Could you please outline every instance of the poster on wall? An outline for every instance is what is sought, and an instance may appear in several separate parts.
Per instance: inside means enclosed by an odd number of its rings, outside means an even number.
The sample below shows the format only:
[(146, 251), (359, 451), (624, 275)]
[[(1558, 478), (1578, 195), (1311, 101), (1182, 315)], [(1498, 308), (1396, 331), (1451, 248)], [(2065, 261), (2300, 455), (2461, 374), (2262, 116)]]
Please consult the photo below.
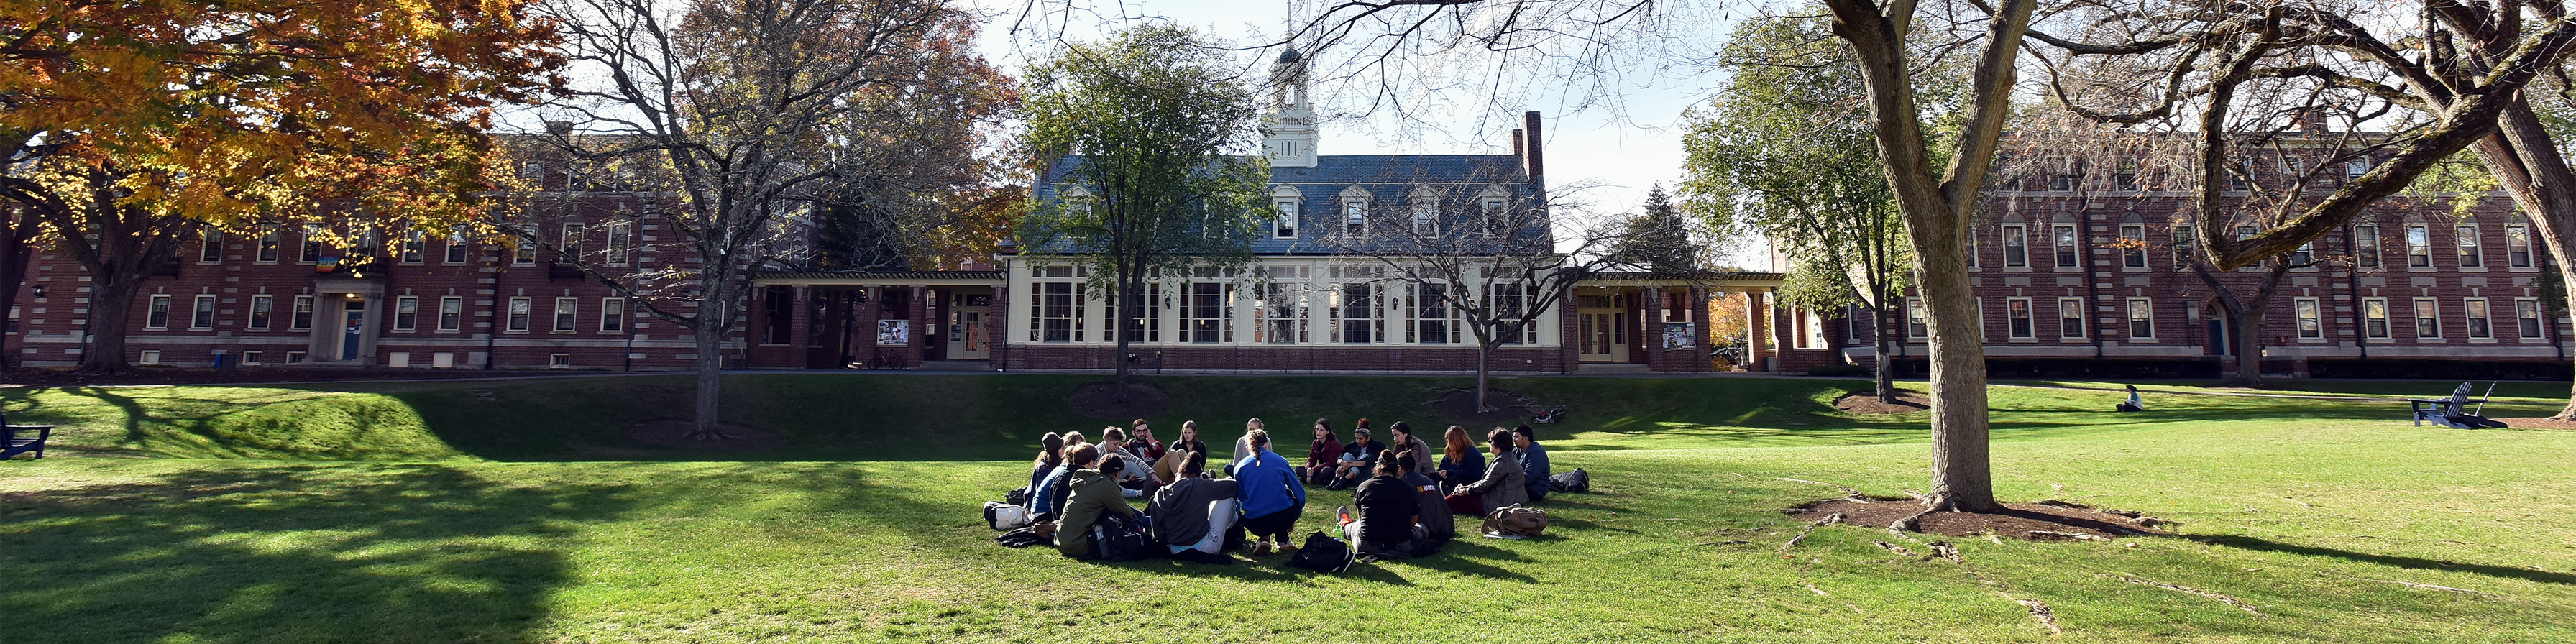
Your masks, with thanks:
[(876, 345), (881, 346), (901, 346), (909, 344), (910, 335), (909, 320), (900, 319), (879, 320), (877, 324)]
[(1695, 348), (1695, 323), (1687, 322), (1666, 322), (1663, 328), (1663, 348), (1667, 350), (1682, 350)]

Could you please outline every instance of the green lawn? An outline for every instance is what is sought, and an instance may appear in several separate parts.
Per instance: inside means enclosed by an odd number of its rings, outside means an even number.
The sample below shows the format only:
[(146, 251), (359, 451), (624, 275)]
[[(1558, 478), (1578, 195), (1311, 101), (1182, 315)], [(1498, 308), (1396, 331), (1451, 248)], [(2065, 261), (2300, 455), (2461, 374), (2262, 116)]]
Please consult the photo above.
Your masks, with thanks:
[[(1886, 494), (1923, 489), (1928, 451), (1919, 418), (1849, 419), (1825, 403), (1863, 382), (1802, 379), (1522, 379), (1501, 386), (1574, 409), (1574, 423), (1542, 428), (1559, 470), (1591, 469), (1598, 494), (1552, 497), (1550, 536), (1524, 543), (1467, 538), (1436, 558), (1362, 565), (1339, 577), (1259, 561), (1221, 568), (1164, 562), (1092, 564), (993, 545), (976, 507), (1024, 480), (1035, 433), (1099, 427), (1063, 406), (1076, 376), (780, 375), (731, 378), (728, 418), (785, 434), (787, 446), (763, 452), (656, 451), (623, 443), (617, 429), (637, 419), (682, 415), (684, 378), (635, 378), (237, 388), (171, 387), (0, 391), (13, 422), (62, 422), (55, 458), (0, 463), (0, 642), (914, 641), (1901, 642), (2126, 641), (2555, 642), (2576, 636), (2576, 432), (2412, 428), (2400, 404), (2150, 393), (2147, 414), (2105, 414), (2116, 393), (2013, 386), (1994, 389), (1996, 483), (2008, 500), (2069, 499), (2181, 520), (2180, 536), (2106, 544), (1955, 540), (1966, 562), (1910, 560), (1878, 547), (1885, 531), (1832, 525), (1782, 555), (1780, 546), (1802, 526), (1776, 510), (1836, 492), (1782, 477), (1832, 482)], [(1229, 440), (1246, 415), (1298, 430), (1314, 416), (1442, 424), (1421, 404), (1453, 378), (1151, 378), (1177, 401), (1158, 427), (1195, 417)], [(2564, 384), (2509, 387), (2490, 415), (2545, 415), (2563, 403)], [(2434, 396), (2452, 383), (2307, 382), (2296, 390)], [(2015, 599), (2046, 602), (2065, 634), (2051, 637)], [(1300, 529), (1313, 530), (1346, 493), (1320, 491)], [(2130, 578), (2239, 598), (2252, 613), (2204, 596), (2131, 582)]]

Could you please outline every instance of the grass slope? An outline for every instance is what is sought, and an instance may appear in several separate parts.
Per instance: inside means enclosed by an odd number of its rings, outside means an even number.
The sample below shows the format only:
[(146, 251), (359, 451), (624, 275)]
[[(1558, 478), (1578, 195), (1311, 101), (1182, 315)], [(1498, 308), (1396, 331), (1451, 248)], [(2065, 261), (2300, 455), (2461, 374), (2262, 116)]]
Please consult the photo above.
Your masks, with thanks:
[[(639, 418), (670, 414), (678, 381), (602, 379), (492, 385), (367, 385), (358, 390), (164, 388), (0, 393), (12, 416), (65, 422), (66, 457), (0, 464), (1, 642), (550, 641), (1295, 641), (1338, 640), (1471, 641), (1916, 642), (2125, 641), (2543, 642), (2576, 639), (2563, 618), (2576, 603), (2576, 432), (2450, 430), (2407, 426), (2400, 405), (2151, 394), (2149, 414), (2104, 414), (2115, 393), (1997, 387), (1996, 483), (2007, 499), (2066, 498), (2182, 520), (2181, 536), (2108, 544), (1957, 541), (1966, 563), (1905, 559), (1877, 546), (1885, 531), (1834, 525), (1781, 554), (1799, 526), (1776, 509), (1834, 492), (1783, 477), (1835, 482), (1884, 493), (1922, 486), (1927, 451), (1918, 419), (1854, 420), (1824, 404), (1861, 383), (1795, 379), (1654, 380), (1528, 379), (1505, 386), (1576, 409), (1576, 425), (1548, 428), (1558, 469), (1591, 469), (1598, 494), (1551, 498), (1551, 536), (1524, 542), (1466, 539), (1439, 557), (1359, 566), (1343, 576), (1313, 575), (1267, 562), (1216, 568), (1163, 562), (1099, 565), (993, 546), (973, 507), (1024, 477), (1029, 434), (1100, 424), (1062, 410), (1062, 394), (1083, 377), (773, 376), (734, 379), (733, 418), (788, 434), (789, 448), (743, 460), (712, 452), (617, 453), (616, 428)], [(1157, 379), (1179, 402), (1169, 419), (1196, 417), (1230, 433), (1242, 416), (1420, 419), (1436, 378)], [(372, 442), (336, 448), (262, 431), (256, 418), (285, 418)], [(2053, 638), (2015, 600), (2045, 601), (2066, 632)], [(1314, 529), (1346, 493), (1320, 492), (1301, 528)], [(2128, 581), (2135, 578), (2239, 598), (2251, 613), (2207, 597)], [(2553, 410), (2556, 401), (2540, 397), (2508, 401), (2516, 416)], [(363, 421), (293, 405), (387, 411)], [(463, 391), (496, 388), (492, 402)]]

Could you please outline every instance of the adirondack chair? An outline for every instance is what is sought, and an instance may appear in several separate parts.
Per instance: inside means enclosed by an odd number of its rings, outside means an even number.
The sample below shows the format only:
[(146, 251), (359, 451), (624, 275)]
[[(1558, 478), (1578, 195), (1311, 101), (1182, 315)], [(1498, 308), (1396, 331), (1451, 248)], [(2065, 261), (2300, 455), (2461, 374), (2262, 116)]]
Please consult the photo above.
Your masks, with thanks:
[(2474, 383), (2462, 382), (2448, 399), (2408, 399), (2415, 426), (2420, 426), (2428, 420), (2440, 426), (2464, 429), (2472, 429), (2490, 427), (2507, 427), (2504, 423), (2481, 417), (2484, 405), (2492, 396), (2496, 383), (2491, 381), (2487, 394), (2478, 399), (2475, 412), (2467, 409)]
[[(54, 425), (10, 425), (0, 424), (0, 459), (6, 459), (21, 453), (32, 452), (37, 459), (43, 458), (46, 442)], [(20, 429), (33, 431), (33, 436), (19, 436)]]

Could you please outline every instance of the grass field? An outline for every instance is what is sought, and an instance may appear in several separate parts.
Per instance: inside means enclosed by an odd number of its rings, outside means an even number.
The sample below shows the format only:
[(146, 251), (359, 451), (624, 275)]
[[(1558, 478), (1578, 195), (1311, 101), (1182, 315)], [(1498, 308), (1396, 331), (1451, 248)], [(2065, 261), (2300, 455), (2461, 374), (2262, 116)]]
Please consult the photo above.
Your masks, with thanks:
[[(0, 463), (0, 642), (1020, 641), (1929, 642), (2101, 641), (2576, 642), (2576, 432), (2409, 427), (2402, 404), (2150, 393), (2147, 414), (2108, 414), (2114, 392), (2009, 386), (1994, 389), (1996, 483), (2007, 500), (2066, 499), (2180, 520), (2179, 536), (2087, 544), (1955, 539), (1965, 562), (1912, 560), (1879, 547), (1884, 530), (1830, 525), (1783, 555), (1781, 546), (1803, 526), (1777, 510), (1838, 493), (1795, 477), (1890, 494), (1923, 487), (1928, 453), (1920, 418), (1848, 418), (1826, 403), (1863, 383), (1805, 379), (1522, 379), (1501, 386), (1575, 410), (1573, 423), (1542, 428), (1558, 468), (1593, 471), (1597, 494), (1552, 497), (1550, 536), (1525, 542), (1465, 539), (1435, 558), (1361, 565), (1338, 577), (1285, 568), (1278, 557), (1223, 568), (1165, 562), (1093, 564), (993, 545), (976, 506), (1025, 480), (1034, 434), (1104, 424), (1071, 414), (1062, 398), (1083, 376), (777, 375), (730, 378), (728, 419), (780, 432), (789, 442), (760, 453), (649, 449), (624, 442), (619, 428), (640, 419), (683, 415), (685, 379), (623, 378), (276, 387), (0, 389), (12, 422), (61, 422), (53, 459)], [(1452, 378), (1150, 378), (1177, 402), (1158, 427), (1195, 417), (1229, 440), (1246, 415), (1297, 429), (1316, 416), (1441, 424), (1423, 403)], [(2565, 384), (2506, 385), (2490, 416), (2545, 415), (2564, 402)], [(2435, 395), (2450, 383), (2306, 382), (2304, 392)], [(1313, 530), (1348, 493), (1318, 491), (1300, 531)], [(2019, 600), (2045, 603), (2064, 633), (2052, 636)]]

